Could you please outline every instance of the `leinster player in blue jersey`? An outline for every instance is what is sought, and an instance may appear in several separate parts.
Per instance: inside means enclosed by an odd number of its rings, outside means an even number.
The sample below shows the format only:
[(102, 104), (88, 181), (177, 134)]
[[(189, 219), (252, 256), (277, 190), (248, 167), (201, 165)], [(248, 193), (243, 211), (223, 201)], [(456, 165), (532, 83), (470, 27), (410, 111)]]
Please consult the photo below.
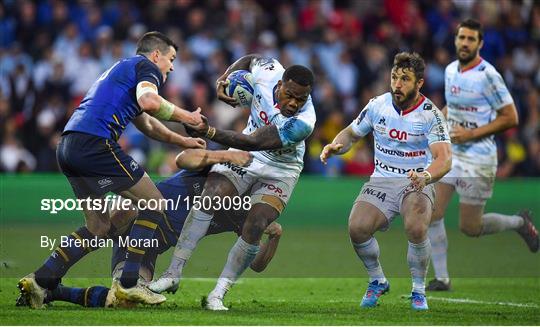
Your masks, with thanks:
[[(199, 149), (189, 149), (184, 151), (178, 156), (176, 161), (179, 168), (185, 168), (167, 179), (157, 183), (157, 187), (165, 199), (173, 201), (186, 198), (192, 198), (201, 194), (209, 169), (208, 165), (216, 163), (227, 162), (240, 166), (244, 166), (250, 163), (252, 158), (248, 152), (242, 151), (211, 151)], [(159, 248), (153, 248), (145, 253), (139, 273), (142, 282), (149, 282), (152, 278), (157, 257), (175, 245), (189, 210), (182, 200), (178, 208), (165, 210), (166, 216), (158, 226), (156, 236), (159, 241)], [(131, 307), (132, 302), (119, 299), (115, 296), (115, 292), (105, 286), (94, 286), (86, 288), (68, 287), (60, 284), (56, 289), (47, 291), (44, 302), (63, 301), (81, 305), (87, 307)], [(260, 242), (261, 250), (251, 265), (251, 269), (257, 272), (263, 271), (276, 253), (282, 231), (278, 223), (274, 222), (264, 231), (268, 236), (265, 241)], [(208, 230), (207, 235), (229, 232), (240, 234), (247, 214), (246, 210), (228, 211), (221, 210), (213, 219)], [(116, 228), (116, 234), (125, 236), (131, 227), (137, 215), (137, 209), (127, 210), (117, 210), (111, 211), (111, 222)], [(120, 247), (115, 243), (111, 263), (111, 271), (113, 278), (120, 276), (125, 262), (126, 247)], [(24, 306), (29, 305), (24, 297), (20, 296), (17, 300), (17, 306)]]
[[(107, 192), (114, 192), (134, 201), (163, 200), (162, 195), (148, 176), (135, 160), (123, 152), (117, 142), (124, 129), (131, 121), (145, 134), (154, 139), (188, 148), (205, 148), (205, 142), (201, 139), (183, 137), (166, 128), (159, 120), (163, 120), (196, 124), (202, 122), (199, 110), (192, 113), (178, 107), (161, 97), (158, 92), (167, 78), (167, 74), (172, 71), (177, 47), (169, 38), (158, 32), (148, 32), (138, 42), (136, 56), (119, 61), (101, 75), (88, 92), (66, 125), (56, 153), (59, 166), (68, 179), (78, 199), (101, 200)], [(86, 226), (80, 228), (69, 236), (75, 242), (64, 242), (68, 245), (58, 247), (40, 268), (19, 281), (19, 288), (33, 309), (42, 307), (46, 289), (55, 289), (70, 267), (88, 253), (95, 249), (90, 246), (83, 247), (78, 245), (115, 234), (107, 212), (85, 209)], [(154, 304), (165, 301), (165, 297), (151, 292), (145, 287), (137, 283), (140, 264), (157, 227), (162, 222), (164, 213), (158, 210), (140, 210), (129, 234), (130, 243), (122, 276), (112, 284), (117, 295), (130, 301)]]

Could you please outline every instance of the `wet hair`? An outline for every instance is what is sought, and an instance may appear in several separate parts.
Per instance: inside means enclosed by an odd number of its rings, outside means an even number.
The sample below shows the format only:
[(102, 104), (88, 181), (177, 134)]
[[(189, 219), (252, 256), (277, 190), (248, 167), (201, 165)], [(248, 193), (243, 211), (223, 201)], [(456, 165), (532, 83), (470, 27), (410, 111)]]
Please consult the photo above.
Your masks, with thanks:
[(414, 52), (413, 53), (405, 52), (401, 52), (396, 54), (394, 58), (393, 65), (393, 69), (408, 69), (412, 70), (414, 74), (417, 81), (424, 77), (425, 63), (418, 53)]
[(178, 50), (178, 46), (169, 38), (165, 35), (161, 33), (156, 31), (146, 33), (138, 40), (136, 54), (149, 54), (157, 49), (164, 54), (168, 53), (170, 49), (168, 48), (171, 46), (176, 50)]
[(314, 80), (314, 76), (311, 70), (305, 66), (299, 65), (293, 65), (288, 67), (283, 74), (282, 78), (283, 82), (291, 80), (300, 85), (305, 86), (313, 86)]
[(460, 28), (464, 27), (465, 28), (477, 31), (479, 37), (479, 41), (483, 41), (483, 29), (482, 25), (479, 21), (472, 19), (466, 19), (459, 24), (456, 31), (456, 35)]

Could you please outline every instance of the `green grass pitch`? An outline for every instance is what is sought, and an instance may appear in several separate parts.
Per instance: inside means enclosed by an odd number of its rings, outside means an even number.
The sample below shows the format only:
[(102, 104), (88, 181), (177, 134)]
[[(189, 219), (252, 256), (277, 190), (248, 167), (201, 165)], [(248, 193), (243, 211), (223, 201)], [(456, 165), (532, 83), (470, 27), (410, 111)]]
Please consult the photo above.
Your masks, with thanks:
[[(367, 276), (348, 239), (347, 219), (352, 203), (363, 182), (357, 179), (326, 179), (303, 176), (298, 184), (290, 203), (280, 220), (285, 229), (276, 257), (262, 274), (248, 271), (226, 297), (225, 304), (232, 308), (227, 312), (208, 312), (201, 309), (201, 299), (212, 289), (235, 239), (233, 234), (216, 235), (202, 240), (186, 269), (180, 292), (168, 296), (167, 302), (158, 307), (142, 307), (131, 310), (121, 309), (91, 309), (59, 302), (44, 310), (32, 310), (15, 306), (18, 279), (37, 268), (51, 252), (40, 246), (40, 235), (55, 237), (68, 234), (79, 226), (83, 220), (81, 213), (64, 212), (54, 216), (39, 211), (40, 198), (66, 198), (72, 195), (65, 178), (58, 175), (0, 176), (0, 325), (540, 325), (540, 254), (532, 254), (514, 231), (480, 238), (468, 238), (457, 231), (457, 197), (450, 205), (446, 218), (449, 242), (449, 267), (453, 285), (453, 292), (428, 293), (430, 310), (426, 312), (412, 312), (408, 298), (411, 284), (406, 261), (407, 241), (402, 228), (403, 221), (397, 218), (388, 232), (376, 234), (381, 250), (381, 262), (391, 285), (391, 292), (381, 298), (379, 307), (365, 310), (358, 305), (367, 285)], [(486, 211), (511, 213), (529, 207), (540, 219), (540, 179), (516, 180), (497, 182), (493, 198), (488, 203)], [(89, 255), (72, 268), (64, 280), (64, 284), (80, 287), (96, 285), (110, 286), (110, 249), (103, 249)], [(161, 273), (169, 263), (171, 251), (158, 258), (157, 274)]]
[[(358, 304), (365, 290), (367, 279), (363, 268), (350, 247), (342, 229), (286, 229), (276, 258), (262, 275), (250, 271), (228, 295), (224, 303), (232, 308), (229, 312), (208, 312), (201, 309), (201, 300), (212, 288), (225, 260), (228, 249), (234, 241), (234, 235), (220, 235), (204, 239), (186, 269), (187, 279), (183, 281), (180, 291), (174, 295), (170, 294), (166, 303), (158, 307), (142, 307), (134, 309), (92, 309), (59, 302), (44, 310), (33, 310), (14, 306), (17, 278), (34, 269), (45, 257), (48, 251), (31, 255), (29, 251), (21, 251), (19, 255), (29, 258), (29, 265), (13, 259), (2, 271), (4, 276), (0, 280), (0, 322), (11, 325), (280, 325), (461, 325), (537, 325), (540, 321), (540, 285), (538, 256), (527, 252), (521, 240), (513, 233), (480, 239), (469, 239), (450, 229), (449, 236), (452, 251), (449, 259), (454, 291), (429, 293), (430, 312), (412, 312), (407, 297), (410, 291), (410, 280), (406, 263), (406, 240), (400, 227), (378, 236), (382, 254), (381, 260), (391, 284), (391, 292), (381, 298), (379, 308), (361, 309)], [(93, 285), (110, 286), (110, 279), (106, 277), (109, 266), (109, 251), (103, 250), (92, 254), (75, 267), (64, 280), (64, 284), (82, 287)], [(166, 253), (158, 263), (158, 271), (162, 271), (168, 262), (170, 253)], [(28, 234), (38, 233), (37, 229), (24, 228)], [(10, 231), (14, 242), (19, 237), (14, 230)]]

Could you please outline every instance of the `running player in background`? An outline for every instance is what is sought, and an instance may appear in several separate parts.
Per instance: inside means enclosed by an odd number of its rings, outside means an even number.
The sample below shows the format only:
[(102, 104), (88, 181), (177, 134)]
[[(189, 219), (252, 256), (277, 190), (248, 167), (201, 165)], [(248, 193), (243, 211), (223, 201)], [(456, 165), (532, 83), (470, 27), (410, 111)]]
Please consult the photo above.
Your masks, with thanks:
[(436, 204), (432, 222), (429, 228), (429, 236), (432, 246), (432, 258), (436, 278), (430, 281), (427, 289), (434, 291), (450, 290), (450, 282), (447, 266), (447, 240), (443, 217), (453, 193), (457, 191), (460, 200), (459, 213), (460, 211), (459, 226), (461, 231), (468, 236), (475, 237), (497, 233), (507, 230), (514, 230), (523, 238), (532, 252), (537, 252), (539, 248), (538, 233), (531, 219), (529, 212), (525, 210), (515, 215), (508, 215), (497, 213), (484, 213), (486, 201), (491, 197), (497, 168), (497, 150), (493, 135), (518, 125), (518, 115), (512, 98), (501, 76), (490, 63), (481, 58), (479, 52), (483, 44), (482, 26), (477, 21), (469, 19), (459, 23), (455, 40), (456, 53), (458, 59), (447, 66), (445, 72), (445, 90), (446, 106), (443, 110), (449, 124), (453, 156), (451, 172), (436, 184)]
[[(183, 170), (156, 184), (164, 199), (174, 201), (178, 199), (192, 198), (200, 195), (209, 170), (208, 166), (216, 163), (227, 162), (241, 166), (247, 166), (253, 158), (247, 151), (211, 151), (199, 149), (188, 149), (179, 154), (176, 161), (178, 167)], [(157, 227), (157, 237), (160, 247), (146, 252), (141, 264), (139, 275), (143, 283), (148, 283), (152, 278), (157, 257), (175, 245), (188, 212), (186, 205), (182, 203), (178, 208), (165, 209), (166, 217)], [(54, 301), (63, 301), (81, 305), (87, 307), (131, 307), (134, 303), (116, 298), (115, 293), (105, 286), (94, 286), (86, 288), (78, 288), (61, 285), (52, 290), (47, 290), (44, 303), (50, 303)], [(262, 272), (275, 255), (282, 231), (281, 226), (274, 221), (265, 231), (268, 236), (266, 240), (260, 244), (261, 250), (250, 266), (255, 272)], [(247, 214), (245, 210), (231, 211), (221, 211), (212, 219), (207, 235), (217, 234), (225, 232), (234, 232), (239, 236)], [(129, 210), (111, 210), (111, 222), (115, 227), (117, 236), (127, 236), (138, 213), (136, 207)], [(116, 241), (111, 262), (111, 274), (113, 278), (117, 278), (121, 275), (125, 260), (127, 248), (118, 246)], [(18, 296), (17, 306), (27, 306), (24, 296)]]
[[(214, 289), (207, 298), (206, 308), (210, 310), (229, 310), (223, 304), (223, 297), (254, 259), (260, 250), (259, 241), (268, 225), (278, 218), (289, 200), (303, 166), (303, 157), (305, 150), (304, 140), (312, 133), (316, 118), (310, 95), (314, 80), (313, 73), (304, 66), (294, 65), (285, 69), (276, 59), (268, 59), (255, 55), (248, 55), (233, 63), (218, 80), (217, 87), (218, 98), (232, 105), (236, 104), (232, 98), (226, 96), (224, 92), (226, 86), (225, 79), (233, 70), (251, 70), (254, 87), (254, 92), (250, 116), (243, 133), (218, 130), (207, 125), (198, 126), (197, 131), (216, 142), (239, 149), (252, 151), (254, 158), (250, 166), (242, 167), (224, 164), (214, 165), (211, 171), (202, 196), (210, 199), (232, 197), (247, 193), (251, 196), (251, 208), (243, 228), (242, 233), (230, 251), (224, 268)], [(199, 240), (205, 235), (215, 211), (191, 209), (176, 247), (170, 266), (159, 279), (148, 286), (154, 291), (160, 292), (177, 287), (184, 268)]]
[(373, 235), (376, 231), (387, 229), (395, 216), (402, 214), (406, 234), (409, 241), (407, 259), (412, 278), (411, 308), (417, 310), (427, 310), (428, 306), (425, 294), (425, 279), (429, 263), (431, 248), (427, 235), (427, 231), (433, 209), (435, 192), (432, 184), (447, 173), (451, 166), (451, 148), (445, 120), (442, 114), (433, 103), (419, 92), (424, 82), (423, 78), (425, 65), (423, 59), (416, 53), (400, 53), (395, 56), (391, 76), (391, 91), (370, 100), (357, 119), (337, 135), (331, 144), (325, 146), (321, 154), (321, 162), (326, 163), (329, 157), (346, 153), (356, 141), (370, 133), (374, 133), (375, 152), (374, 156), (375, 168), (369, 182), (365, 183), (353, 206), (349, 219), (349, 235), (355, 251), (366, 267), (369, 277), (369, 285), (361, 303), (361, 307), (375, 307), (381, 295), (389, 291), (390, 286), (384, 274), (379, 261), (379, 246)]
[[(201, 139), (187, 138), (173, 132), (159, 121), (164, 120), (196, 124), (202, 122), (199, 110), (191, 113), (172, 104), (158, 94), (173, 66), (177, 47), (169, 38), (158, 32), (148, 32), (137, 43), (137, 55), (118, 62), (100, 76), (87, 93), (79, 106), (74, 112), (64, 129), (57, 151), (58, 163), (78, 199), (104, 199), (105, 193), (114, 192), (132, 200), (162, 200), (162, 195), (140, 165), (120, 148), (117, 141), (125, 128), (132, 120), (138, 129), (151, 138), (186, 148), (205, 148), (205, 142)], [(54, 290), (70, 267), (88, 253), (96, 249), (83, 247), (73, 240), (78, 239), (89, 244), (90, 240), (114, 235), (108, 213), (84, 208), (86, 226), (80, 228), (69, 236), (70, 240), (67, 245), (58, 247), (38, 270), (20, 280), (18, 286), (33, 308), (42, 307), (46, 289)], [(146, 250), (145, 246), (153, 237), (155, 229), (163, 218), (163, 211), (153, 210), (142, 210), (139, 214), (128, 237), (139, 245), (129, 248), (124, 271), (119, 281), (113, 282), (113, 288), (118, 291), (118, 295), (133, 301), (154, 304), (164, 302), (166, 297), (150, 292), (146, 287), (137, 284), (140, 263)]]

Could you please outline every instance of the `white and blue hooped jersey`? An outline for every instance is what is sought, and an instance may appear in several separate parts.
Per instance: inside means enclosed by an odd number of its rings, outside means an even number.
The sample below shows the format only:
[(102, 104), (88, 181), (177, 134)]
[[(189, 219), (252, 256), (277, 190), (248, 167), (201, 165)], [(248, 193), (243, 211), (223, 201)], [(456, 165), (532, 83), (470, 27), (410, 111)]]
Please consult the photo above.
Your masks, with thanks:
[(443, 115), (429, 99), (422, 95), (417, 104), (409, 109), (402, 111), (393, 105), (391, 93), (386, 93), (370, 100), (358, 117), (350, 125), (354, 133), (362, 137), (373, 131), (374, 138), (374, 155), (375, 169), (371, 177), (403, 177), (411, 170), (421, 172), (431, 164), (432, 157), (429, 147), (432, 143), (440, 142), (450, 143), (447, 125)]
[(283, 147), (276, 150), (258, 151), (252, 152), (255, 158), (269, 165), (295, 171), (299, 173), (303, 168), (303, 158), (305, 150), (305, 145), (304, 140), (312, 133), (316, 119), (315, 110), (310, 96), (302, 108), (299, 109), (295, 116), (291, 117), (286, 117), (281, 114), (279, 109), (277, 100), (274, 95), (275, 89), (285, 70), (281, 64), (275, 59), (261, 59), (252, 65), (251, 71), (254, 87), (254, 94), (252, 103), (250, 116), (246, 127), (243, 131), (244, 134), (250, 134), (259, 128), (268, 125), (273, 125), (277, 126), (279, 134)]
[[(509, 104), (513, 104), (513, 100), (501, 76), (491, 64), (482, 59), (476, 66), (463, 71), (459, 71), (458, 60), (454, 61), (447, 66), (445, 72), (445, 95), (448, 111), (448, 124), (451, 131), (454, 126), (459, 125), (465, 128), (476, 128), (488, 124), (496, 118), (496, 111)], [(493, 135), (485, 138), (462, 144), (453, 144), (452, 148), (454, 156), (461, 159), (493, 165), (497, 165), (497, 150)]]

